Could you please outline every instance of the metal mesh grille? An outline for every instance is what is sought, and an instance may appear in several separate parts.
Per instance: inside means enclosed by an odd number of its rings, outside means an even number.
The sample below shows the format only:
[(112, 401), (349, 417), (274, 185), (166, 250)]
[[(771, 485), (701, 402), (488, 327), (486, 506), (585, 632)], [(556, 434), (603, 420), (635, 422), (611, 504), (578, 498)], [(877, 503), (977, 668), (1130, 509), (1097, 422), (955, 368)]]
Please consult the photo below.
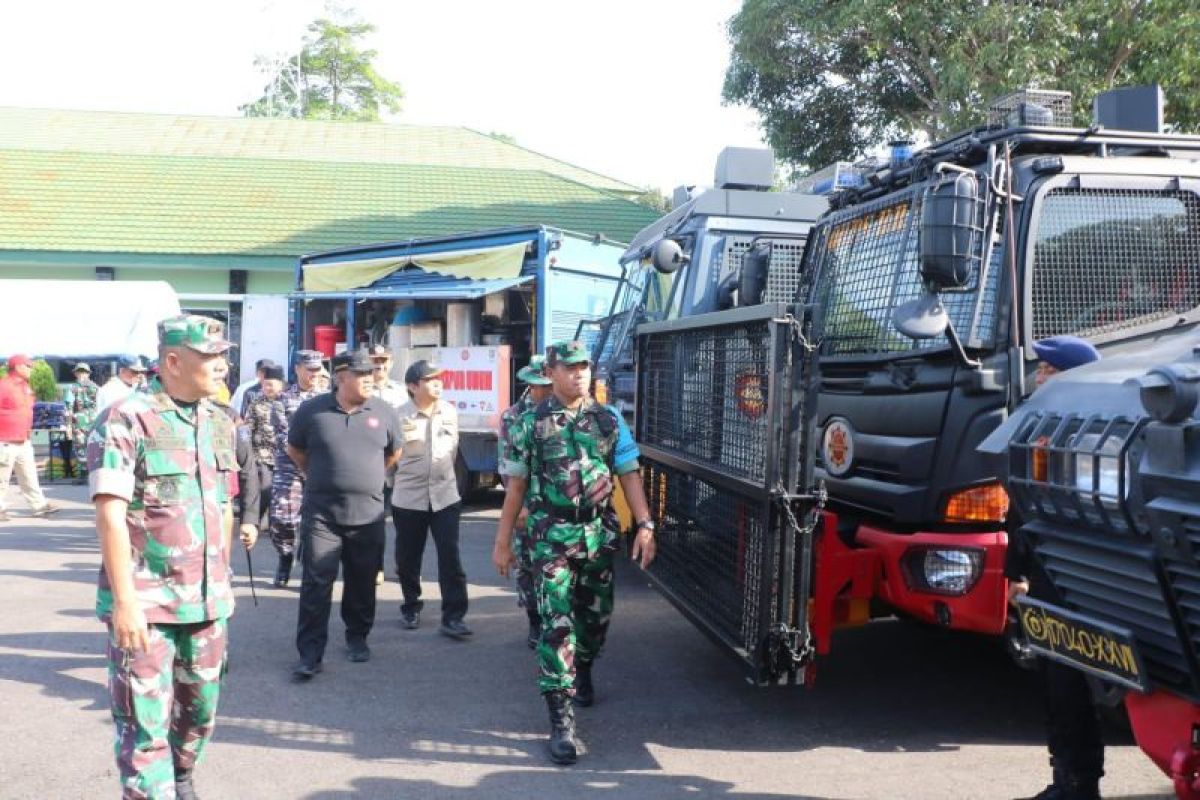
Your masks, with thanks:
[(1032, 289), (1034, 340), (1064, 334), (1092, 337), (1124, 331), (1177, 316), (1200, 306), (1200, 216), (1200, 206), (1194, 193), (1181, 191), (1110, 190), (1063, 188), (1050, 191), (1043, 200), (1034, 251)]
[(769, 370), (768, 363), (770, 327), (766, 320), (751, 323), (647, 335), (641, 345), (639, 372), (642, 376), (638, 408), (640, 441), (749, 479), (761, 480), (765, 474), (766, 444), (770, 433), (767, 416)]
[(1052, 125), (1062, 127), (1070, 127), (1072, 123), (1072, 96), (1070, 92), (1032, 89), (1025, 89), (1001, 97), (991, 103), (987, 111), (987, 124), (997, 125), (1016, 124), (1017, 120), (1012, 119), (1014, 113), (1024, 104), (1032, 104), (1044, 108), (1050, 112)]
[[(762, 302), (794, 302), (801, 282), (801, 264), (805, 244), (803, 240), (771, 240), (767, 237), (760, 237), (760, 241), (764, 239), (771, 241), (772, 245), (767, 285)], [(729, 274), (734, 273), (741, 268), (742, 261), (753, 239), (748, 237), (728, 237), (726, 243), (720, 274)]]
[[(762, 503), (718, 487), (698, 477), (651, 461), (643, 471), (647, 495), (654, 507), (657, 524), (658, 555), (650, 570), (664, 587), (728, 643), (752, 653), (759, 642), (764, 623), (774, 623), (774, 601), (766, 609), (760, 608), (764, 575), (778, 575), (777, 563), (766, 561), (768, 511)], [(778, 559), (777, 549), (769, 554)], [(772, 598), (778, 589), (772, 585)]]
[[(946, 347), (944, 339), (914, 340), (899, 334), (892, 325), (893, 308), (921, 295), (917, 228), (920, 216), (920, 195), (915, 191), (900, 199), (894, 197), (846, 211), (832, 218), (823, 238), (817, 299), (826, 313), (822, 355), (841, 355), (892, 353)], [(943, 303), (957, 331), (972, 346), (987, 346), (994, 339), (1001, 249), (995, 247), (985, 276), (972, 276), (971, 282), (982, 287), (972, 292), (943, 294)]]

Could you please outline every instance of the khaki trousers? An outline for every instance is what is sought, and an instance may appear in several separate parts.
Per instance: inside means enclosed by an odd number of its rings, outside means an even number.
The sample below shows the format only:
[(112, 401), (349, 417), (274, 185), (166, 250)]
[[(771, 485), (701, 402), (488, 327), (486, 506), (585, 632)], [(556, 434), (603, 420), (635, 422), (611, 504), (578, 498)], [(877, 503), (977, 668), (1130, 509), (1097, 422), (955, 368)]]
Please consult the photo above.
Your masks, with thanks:
[(21, 495), (32, 510), (40, 510), (48, 504), (39, 486), (37, 470), (32, 442), (28, 440), (21, 444), (0, 443), (0, 511), (6, 511), (8, 484), (14, 472)]

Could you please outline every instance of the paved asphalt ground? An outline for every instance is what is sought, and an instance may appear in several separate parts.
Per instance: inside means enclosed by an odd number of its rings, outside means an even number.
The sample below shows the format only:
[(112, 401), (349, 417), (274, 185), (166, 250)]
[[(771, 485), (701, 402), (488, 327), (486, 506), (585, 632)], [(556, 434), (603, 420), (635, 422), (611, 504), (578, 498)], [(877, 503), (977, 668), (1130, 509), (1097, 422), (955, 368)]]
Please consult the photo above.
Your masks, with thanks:
[[(608, 648), (597, 666), (598, 704), (578, 714), (590, 753), (575, 768), (555, 768), (543, 755), (547, 713), (534, 688), (532, 655), (523, 642), (523, 622), (511, 586), (497, 577), (488, 563), (498, 503), (495, 496), (469, 508), (463, 523), (462, 547), (470, 583), (474, 640), (463, 644), (437, 635), (436, 598), (421, 629), (407, 632), (398, 625), (399, 588), (392, 578), (383, 586), (369, 664), (350, 664), (343, 658), (341, 621), (334, 615), (325, 672), (307, 686), (290, 683), (297, 590), (265, 588), (275, 557), (265, 539), (254, 551), (261, 603), (252, 604), (243, 555), (236, 554), (238, 606), (232, 625), (232, 657), (215, 739), (198, 771), (197, 788), (205, 800), (258, 799), (609, 797), (613, 798), (1010, 798), (1034, 794), (1048, 781), (1039, 707), (1031, 677), (1009, 665), (993, 643), (887, 620), (840, 634), (832, 656), (822, 661), (816, 689), (756, 689), (743, 683), (735, 663), (708, 642), (627, 566), (619, 574), (617, 608)], [(66, 510), (48, 521), (16, 516), (0, 532), (0, 798), (99, 798), (116, 796), (102, 654), (104, 635), (92, 612), (98, 552), (84, 488), (57, 485), (48, 491)], [(1106, 798), (1168, 798), (1169, 784), (1118, 727), (1110, 730)], [(9, 507), (25, 513), (13, 490)], [(434, 580), (426, 584), (426, 596), (437, 598)]]

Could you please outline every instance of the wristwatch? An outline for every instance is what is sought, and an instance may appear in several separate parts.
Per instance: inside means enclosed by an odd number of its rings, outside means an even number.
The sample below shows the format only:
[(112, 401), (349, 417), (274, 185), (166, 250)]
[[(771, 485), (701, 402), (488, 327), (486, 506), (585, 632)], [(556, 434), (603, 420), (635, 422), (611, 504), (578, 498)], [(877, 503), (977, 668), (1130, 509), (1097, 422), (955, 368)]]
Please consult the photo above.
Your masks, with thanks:
[(635, 527), (639, 531), (643, 529), (649, 530), (652, 534), (656, 532), (656, 525), (652, 519), (646, 519), (637, 522)]

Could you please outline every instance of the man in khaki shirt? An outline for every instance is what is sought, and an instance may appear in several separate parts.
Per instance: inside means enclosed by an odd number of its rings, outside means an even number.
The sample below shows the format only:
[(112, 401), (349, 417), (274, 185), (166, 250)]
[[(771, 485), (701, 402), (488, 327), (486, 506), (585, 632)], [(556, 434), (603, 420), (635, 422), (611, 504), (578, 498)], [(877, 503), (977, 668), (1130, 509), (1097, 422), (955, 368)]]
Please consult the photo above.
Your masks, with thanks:
[(406, 372), (405, 381), (410, 400), (399, 408), (402, 454), (396, 466), (392, 499), (392, 511), (396, 532), (396, 567), (404, 598), (401, 608), (402, 622), (407, 629), (418, 629), (423, 605), (421, 599), (421, 565), (428, 532), (432, 534), (437, 551), (439, 583), (442, 599), (440, 633), (460, 640), (473, 633), (463, 621), (468, 605), (466, 582), (459, 551), (459, 522), (462, 502), (457, 489), (455, 470), (458, 442), (458, 418), (454, 406), (442, 399), (442, 369), (422, 359), (411, 365)]

